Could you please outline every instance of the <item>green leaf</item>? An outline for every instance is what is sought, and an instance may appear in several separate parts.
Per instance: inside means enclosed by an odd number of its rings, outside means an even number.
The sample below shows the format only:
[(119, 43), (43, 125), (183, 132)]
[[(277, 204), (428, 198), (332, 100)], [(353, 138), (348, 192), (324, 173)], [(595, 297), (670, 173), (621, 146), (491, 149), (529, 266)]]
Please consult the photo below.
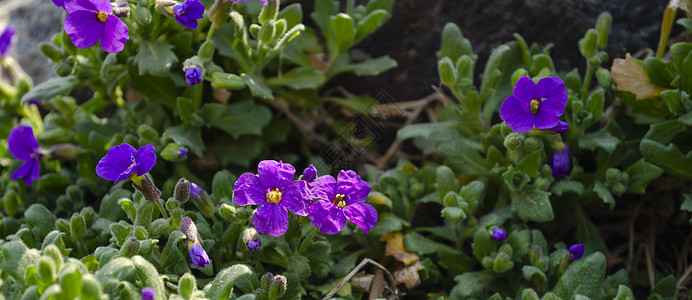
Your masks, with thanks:
[(412, 124), (404, 127), (400, 129), (397, 133), (397, 139), (402, 141), (407, 139), (419, 137), (428, 138), (432, 135), (444, 131), (450, 127), (454, 126), (457, 122), (442, 122), (440, 123), (422, 123)]
[(219, 202), (224, 197), (230, 200), (233, 198), (233, 183), (236, 181), (237, 177), (227, 170), (223, 170), (216, 173), (213, 178), (212, 185), (212, 192), (211, 197), (215, 202)]
[(237, 264), (221, 270), (212, 282), (210, 288), (206, 290), (205, 297), (213, 300), (226, 299), (230, 297), (233, 287), (234, 281), (245, 279), (244, 277), (249, 277), (254, 275), (251, 269), (245, 265)]
[(567, 180), (561, 180), (553, 184), (550, 191), (557, 196), (561, 196), (566, 193), (570, 192), (580, 196), (584, 193), (584, 186), (581, 182), (577, 181)]
[(160, 298), (167, 294), (166, 293), (164, 283), (156, 268), (147, 260), (141, 256), (137, 255), (131, 258), (138, 278), (144, 287), (152, 287), (156, 295), (160, 295), (159, 299)]
[(135, 64), (128, 64), (128, 72), (130, 76), (130, 81), (129, 83), (131, 87), (139, 92), (150, 101), (160, 104), (170, 109), (174, 109), (176, 104), (176, 100), (178, 96), (178, 93), (175, 88), (175, 82), (171, 79), (167, 77), (147, 76), (140, 76)]
[(43, 240), (48, 233), (52, 231), (55, 225), (56, 218), (46, 207), (41, 204), (32, 204), (25, 212), (24, 214), (27, 225), (30, 225), (31, 231), (38, 240)]
[(599, 89), (599, 90), (589, 96), (587, 100), (587, 109), (593, 116), (593, 121), (597, 121), (601, 119), (603, 115), (605, 100), (605, 96), (603, 90)]
[(581, 136), (579, 139), (579, 147), (588, 149), (593, 151), (597, 148), (600, 148), (604, 150), (609, 153), (612, 153), (617, 147), (620, 143), (620, 140), (607, 131), (600, 131)]
[(605, 276), (606, 264), (605, 256), (601, 252), (597, 252), (585, 257), (577, 260), (568, 266), (566, 270), (560, 278), (553, 291), (558, 296), (563, 299), (572, 299), (575, 295), (580, 294), (595, 300), (605, 300), (606, 296), (603, 288), (603, 284)]
[(52, 78), (36, 86), (21, 97), (21, 104), (24, 105), (29, 99), (37, 99), (47, 101), (57, 95), (66, 95), (70, 93), (72, 89), (78, 86), (81, 82), (77, 76), (71, 75), (66, 77), (60, 77)]
[(265, 99), (275, 99), (270, 88), (266, 86), (262, 78), (263, 77), (254, 76), (243, 73), (241, 76), (245, 82), (245, 83), (249, 88), (253, 96)]
[(288, 72), (283, 74), (279, 77), (274, 77), (267, 79), (265, 83), (270, 87), (279, 85), (286, 86), (299, 90), (300, 89), (318, 89), (326, 80), (325, 74), (321, 72), (313, 67), (297, 67)]
[[(494, 276), (489, 272), (485, 271), (479, 272), (467, 272), (455, 277), (457, 283), (450, 293), (450, 299), (465, 299), (476, 298), (483, 299), (482, 294), (485, 291), (487, 283), (491, 281)], [(481, 296), (479, 297), (473, 297), (475, 296)]]
[(593, 188), (593, 191), (596, 192), (600, 199), (605, 203), (610, 205), (610, 209), (612, 210), (615, 206), (615, 202), (610, 190), (608, 190), (602, 182), (598, 181), (596, 181)]
[(489, 232), (484, 228), (480, 228), (476, 230), (474, 236), (472, 246), (474, 256), (479, 260), (477, 261), (482, 261), (485, 256), (489, 256), (493, 251), (496, 251), (497, 247), (496, 242), (492, 238)]
[(666, 90), (661, 93), (662, 98), (666, 103), (671, 113), (675, 115), (680, 115), (686, 112), (683, 106), (684, 102), (690, 101), (689, 95), (683, 91), (679, 90)]
[(688, 179), (692, 179), (692, 151), (684, 155), (675, 144), (670, 144), (666, 147), (664, 145), (648, 139), (643, 139), (640, 144), (640, 151), (647, 161), (661, 168), (666, 172), (672, 175)]
[(649, 78), (650, 82), (656, 85), (667, 88), (673, 88), (671, 83), (675, 79), (675, 75), (673, 67), (670, 63), (666, 62), (659, 58), (655, 57), (648, 57), (644, 62), (644, 68)]
[(692, 52), (689, 52), (685, 58), (682, 63), (682, 69), (678, 70), (680, 79), (679, 82), (679, 87), (683, 90), (689, 94), (692, 93)]
[(646, 139), (657, 142), (663, 144), (667, 144), (671, 142), (678, 134), (686, 129), (685, 125), (677, 120), (673, 119), (656, 123), (650, 125), (650, 129), (643, 138)]
[(357, 27), (355, 39), (355, 43), (357, 43), (370, 34), (379, 28), (382, 24), (385, 17), (389, 13), (385, 10), (381, 9), (378, 9), (371, 12), (366, 16), (359, 21)]
[(681, 206), (681, 210), (685, 211), (692, 212), (692, 194), (685, 194), (684, 197), (684, 201)]
[[(393, 214), (388, 214), (383, 217), (379, 219), (376, 225), (370, 232), (375, 236), (382, 236), (388, 233), (396, 231), (401, 231), (403, 228), (404, 221), (395, 215)], [(408, 227), (411, 224), (407, 224)]]
[(379, 74), (390, 69), (398, 66), (397, 62), (389, 57), (388, 54), (384, 56), (354, 64), (341, 65), (334, 70), (333, 74), (337, 74), (343, 72), (353, 72), (359, 76), (374, 76)]
[(194, 105), (192, 100), (188, 98), (182, 97), (178, 97), (177, 100), (177, 108), (181, 118), (183, 120), (189, 121), (191, 116), (194, 111)]
[(251, 101), (244, 101), (228, 105), (224, 105), (216, 103), (205, 104), (202, 110), (202, 116), (207, 126), (213, 126), (221, 129), (236, 139), (241, 135), (245, 134), (260, 135), (263, 127), (267, 125), (271, 119), (271, 111), (264, 106), (256, 105)]
[(512, 200), (511, 206), (513, 212), (516, 212), (521, 219), (525, 221), (546, 222), (553, 220), (554, 216), (551, 204), (549, 199), (550, 193), (545, 191), (540, 190), (534, 187), (529, 187), (526, 189), (511, 191), (510, 193)]
[(617, 293), (613, 300), (633, 300), (635, 299), (631, 290), (627, 286), (623, 285), (619, 285)]
[(652, 288), (651, 294), (658, 294), (665, 298), (671, 297), (671, 298), (675, 297), (677, 289), (677, 281), (674, 275), (670, 275), (657, 282), (653, 289)]
[(60, 296), (65, 297), (62, 299), (77, 299), (81, 292), (82, 280), (82, 275), (79, 269), (73, 266), (68, 266), (67, 268), (63, 268), (60, 272), (61, 274), (60, 283), (61, 291)]
[(138, 65), (139, 75), (143, 75), (148, 74), (160, 77), (169, 77), (169, 70), (172, 65), (178, 61), (178, 59), (173, 51), (172, 52), (173, 45), (159, 41), (149, 42), (151, 41), (145, 41), (140, 44), (138, 53), (134, 56), (134, 62)]
[(336, 53), (331, 53), (330, 55), (338, 56), (343, 53), (352, 45), (356, 32), (355, 24), (353, 20), (350, 16), (343, 13), (331, 17), (331, 25), (332, 29), (335, 39), (337, 48), (335, 49)]
[(453, 23), (447, 23), (443, 29), (442, 38), (442, 43), (440, 51), (437, 52), (437, 56), (438, 60), (444, 57), (449, 57), (455, 62), (463, 55), (474, 56), (470, 41), (464, 37), (461, 31), (457, 25)]
[(345, 98), (329, 97), (321, 98), (324, 100), (335, 103), (361, 114), (369, 114), (373, 107), (378, 104), (377, 100), (368, 95), (358, 96), (349, 98)]
[(410, 251), (415, 252), (421, 255), (429, 254), (437, 252), (442, 245), (437, 242), (432, 240), (420, 234), (415, 232), (411, 232), (404, 236), (404, 246), (406, 250)]
[(294, 3), (285, 7), (279, 12), (278, 17), (280, 19), (285, 19), (287, 23), (287, 28), (291, 28), (297, 25), (302, 23), (303, 16), (302, 11), (302, 7), (300, 3)]
[(205, 149), (205, 146), (202, 140), (200, 127), (187, 122), (184, 122), (183, 124), (176, 126), (167, 128), (164, 132), (162, 136), (164, 138), (170, 138), (176, 143), (180, 145), (185, 146), (198, 156), (203, 157), (202, 153)]
[(526, 265), (522, 267), (522, 272), (524, 279), (528, 282), (532, 282), (538, 285), (538, 286), (542, 286), (547, 282), (547, 278), (546, 276), (541, 270), (534, 266), (528, 265)]
[(443, 199), (448, 193), (453, 191), (456, 192), (459, 188), (459, 184), (454, 173), (450, 167), (444, 165), (437, 168), (436, 175), (436, 182), (435, 186), (438, 192), (440, 199)]
[(624, 171), (630, 175), (630, 179), (627, 188), (627, 192), (632, 193), (644, 194), (647, 187), (651, 180), (658, 178), (663, 172), (662, 169), (648, 162), (643, 158), (638, 161), (626, 169)]
[(394, 4), (394, 0), (369, 0), (366, 6), (366, 9), (368, 13), (372, 12), (379, 9), (382, 9), (388, 12), (391, 12), (393, 8)]
[(538, 176), (540, 167), (542, 166), (541, 157), (542, 151), (535, 151), (525, 156), (517, 165), (516, 169), (523, 172), (532, 178)]
[(692, 31), (692, 19), (686, 18), (679, 18), (675, 23), (682, 26), (686, 28), (687, 30)]
[(246, 135), (236, 140), (230, 140), (219, 143), (215, 143), (209, 150), (215, 153), (222, 165), (232, 164), (247, 167), (267, 148), (267, 144), (263, 140), (251, 137)]

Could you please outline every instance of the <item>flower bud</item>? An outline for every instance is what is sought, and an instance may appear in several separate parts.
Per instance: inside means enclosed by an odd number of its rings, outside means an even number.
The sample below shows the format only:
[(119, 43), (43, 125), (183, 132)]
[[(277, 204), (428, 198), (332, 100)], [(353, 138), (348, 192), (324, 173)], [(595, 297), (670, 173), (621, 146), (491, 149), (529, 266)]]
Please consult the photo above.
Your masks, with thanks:
[(493, 268), (494, 260), (493, 258), (489, 256), (484, 256), (482, 260), (482, 264), (485, 268), (490, 270), (491, 269)]
[(511, 133), (505, 137), (504, 142), (504, 146), (509, 150), (520, 150), (522, 149), (522, 145), (525, 139), (526, 138), (522, 135), (517, 133)]
[(198, 56), (203, 59), (207, 58), (211, 58), (213, 56), (215, 49), (215, 43), (211, 40), (206, 40), (200, 47), (198, 51)]
[(534, 185), (539, 189), (542, 190), (547, 190), (551, 183), (549, 179), (542, 177), (538, 177), (540, 178), (536, 178)]
[(586, 33), (584, 37), (579, 41), (579, 48), (581, 53), (584, 57), (588, 59), (593, 57), (597, 49), (599, 36), (595, 29), (589, 29)]
[(541, 299), (542, 300), (556, 300), (561, 299), (552, 292), (546, 292)]
[(559, 121), (557, 125), (550, 130), (556, 133), (561, 133), (566, 132), (569, 128), (570, 125), (569, 124), (565, 122)]
[(84, 274), (81, 278), (81, 292), (80, 299), (103, 299), (104, 297), (102, 292), (102, 288), (98, 280), (93, 275), (89, 274)]
[(193, 293), (196, 289), (196, 278), (189, 272), (182, 275), (179, 280), (178, 287), (178, 294), (188, 299), (192, 296)]
[(134, 229), (134, 235), (136, 239), (140, 240), (144, 240), (148, 238), (148, 233), (146, 229), (142, 226), (138, 225), (136, 225)]
[(190, 196), (194, 198), (200, 198), (202, 195), (202, 190), (197, 184), (190, 182)]
[(172, 18), (174, 17), (173, 10), (174, 6), (180, 4), (176, 1), (170, 0), (156, 0), (155, 9), (158, 12)]
[(491, 237), (495, 240), (501, 242), (505, 240), (507, 234), (506, 231), (500, 228), (493, 228), (491, 232)]
[(438, 70), (440, 78), (443, 84), (448, 85), (446, 86), (454, 87), (457, 81), (457, 75), (455, 67), (452, 61), (449, 57), (445, 57), (438, 61)]
[(122, 257), (126, 257), (130, 258), (137, 254), (139, 249), (139, 241), (135, 238), (130, 238), (125, 241), (122, 246), (120, 250), (119, 255)]
[[(170, 211), (171, 217), (173, 217), (173, 219), (177, 219), (175, 220), (181, 219), (184, 212), (184, 210), (180, 208), (176, 208), (171, 210)], [(173, 200), (176, 201), (177, 203), (177, 200)]]
[(243, 78), (238, 75), (220, 72), (216, 72), (212, 73), (212, 79), (211, 84), (213, 88), (227, 89), (232, 90), (239, 90), (245, 88), (245, 83)]
[(523, 68), (519, 68), (513, 73), (512, 78), (512, 87), (515, 87), (516, 85), (516, 84), (521, 77), (529, 77), (529, 74), (527, 70)]
[(505, 253), (511, 257), (513, 254), (513, 249), (511, 245), (509, 244), (504, 244), (500, 247), (499, 252)]
[(273, 20), (269, 20), (263, 24), (260, 30), (259, 35), (259, 40), (263, 43), (267, 44), (271, 42), (275, 36), (276, 28), (274, 25), (275, 22)]
[(617, 196), (622, 196), (626, 190), (626, 189), (625, 185), (619, 182), (618, 181), (611, 189), (611, 191)]
[(180, 222), (179, 230), (185, 234), (187, 239), (189, 243), (199, 242), (200, 244), (204, 244), (203, 243), (194, 223), (189, 217), (185, 217), (181, 219), (181, 224)]
[(571, 261), (576, 260), (582, 257), (584, 253), (584, 248), (583, 244), (575, 244), (569, 247), (569, 260)]
[(185, 76), (186, 82), (190, 85), (196, 85), (200, 83), (201, 83), (203, 75), (203, 71), (200, 67), (193, 65), (185, 69)]
[(228, 223), (230, 223), (236, 220), (236, 216), (237, 212), (236, 208), (232, 206), (225, 203), (223, 203), (219, 206), (218, 211), (219, 215)]
[(271, 300), (280, 298), (285, 292), (287, 288), (287, 280), (285, 276), (281, 275), (275, 275), (270, 284), (269, 291), (269, 299)]
[(511, 260), (509, 255), (503, 252), (499, 252), (496, 256), (493, 266), (493, 271), (500, 273), (502, 273), (506, 271), (511, 269), (513, 267), (513, 263)]
[(155, 300), (155, 292), (153, 288), (151, 287), (146, 287), (141, 290), (141, 299), (144, 300)]
[(160, 218), (153, 221), (152, 224), (150, 232), (151, 233), (151, 237), (155, 237), (167, 230), (170, 226), (169, 222), (165, 219)]
[(570, 154), (569, 147), (563, 145), (564, 148), (558, 149), (555, 153), (550, 163), (551, 168), (552, 170), (552, 174), (555, 178), (563, 176), (568, 174), (571, 168)]
[(620, 179), (620, 170), (613, 168), (608, 168), (606, 171), (605, 178), (607, 182), (608, 183), (612, 184), (618, 182)]
[(51, 258), (52, 259), (57, 270), (62, 266), (63, 262), (63, 258), (62, 254), (58, 248), (55, 244), (49, 244), (43, 251), (43, 255), (44, 255)]
[(594, 56), (590, 58), (589, 57), (588, 62), (591, 66), (596, 67), (600, 65), (603, 61), (604, 60), (600, 57), (598, 56)]
[(180, 202), (173, 198), (169, 198), (166, 202), (165, 206), (168, 211), (171, 211), (180, 207)]
[(80, 214), (84, 217), (86, 226), (90, 228), (93, 223), (94, 215), (95, 214), (93, 208), (89, 206), (87, 206), (80, 211)]
[(83, 193), (81, 189), (76, 185), (71, 185), (66, 188), (65, 193), (66, 191), (66, 196), (71, 203), (81, 202), (83, 199)]
[(217, 28), (224, 24), (229, 15), (229, 10), (232, 3), (226, 0), (216, 0), (209, 10), (208, 12), (208, 16), (211, 21), (213, 26)]
[(525, 288), (522, 292), (522, 300), (539, 300), (538, 293), (537, 295), (536, 291), (530, 288)]
[(187, 201), (190, 195), (190, 183), (187, 179), (183, 178), (180, 178), (176, 185), (174, 189), (174, 193), (173, 198), (181, 203), (183, 203)]
[(258, 17), (258, 20), (260, 24), (264, 24), (266, 22), (271, 20), (273, 21), (277, 19), (279, 11), (279, 0), (269, 0), (265, 2), (266, 4), (262, 9)]
[(180, 157), (182, 158), (187, 156), (188, 150), (184, 148), (180, 148), (182, 149), (178, 149), (179, 158)]
[(257, 231), (254, 227), (248, 227), (243, 230), (241, 234), (242, 239), (244, 244), (247, 246), (248, 250), (253, 251), (257, 250), (261, 245), (261, 241), (259, 235)]
[(392, 208), (393, 203), (391, 199), (390, 199), (385, 195), (379, 192), (371, 192), (368, 196), (368, 202), (375, 205), (379, 205), (386, 206), (390, 208)]
[(41, 42), (39, 45), (39, 49), (44, 55), (50, 59), (55, 63), (59, 62), (62, 56), (62, 50), (56, 46), (54, 44), (45, 42)]
[(262, 276), (261, 279), (261, 288), (267, 291), (269, 290), (270, 284), (274, 277), (274, 276), (272, 273), (268, 272)]
[(457, 75), (462, 78), (462, 80), (466, 79), (472, 82), (473, 76), (474, 61), (472, 57), (468, 55), (462, 55), (458, 60), (456, 63), (456, 67)]
[(76, 240), (80, 239), (85, 235), (87, 230), (86, 225), (86, 223), (84, 217), (77, 213), (74, 213), (70, 221), (70, 229), (71, 237)]
[(41, 256), (37, 269), (38, 273), (38, 277), (40, 280), (48, 285), (52, 284), (55, 281), (57, 269), (55, 263), (51, 257), (45, 256)]
[(622, 171), (620, 175), (620, 182), (624, 183), (625, 184), (629, 183), (630, 177), (628, 173), (623, 171)]
[(161, 192), (151, 181), (147, 176), (142, 176), (141, 182), (141, 186), (136, 184), (133, 181), (133, 186), (140, 191), (146, 200), (155, 204), (158, 203), (158, 200), (161, 194)]
[(208, 218), (212, 218), (215, 210), (214, 205), (211, 199), (207, 193), (203, 190), (200, 190), (200, 192), (199, 197), (192, 197), (193, 202), (198, 208), (203, 215)]
[(526, 138), (523, 142), (524, 151), (529, 152), (533, 152), (542, 150), (544, 145), (542, 139), (535, 137), (531, 136), (531, 137)]
[(537, 245), (533, 245), (530, 250), (529, 255), (530, 263), (535, 266), (537, 261), (543, 256), (542, 248), (541, 247)]
[(442, 201), (443, 206), (448, 207), (457, 207), (459, 203), (463, 200), (460, 195), (453, 191), (449, 191), (444, 197)]
[(539, 258), (534, 265), (542, 271), (545, 272), (547, 272), (549, 268), (550, 261), (548, 256), (543, 256)]
[(609, 32), (611, 28), (612, 22), (612, 16), (607, 12), (602, 12), (599, 16), (596, 22), (596, 31), (598, 34), (598, 49), (604, 50), (607, 46)]
[(257, 24), (251, 24), (248, 28), (251, 35), (254, 39), (259, 39), (259, 33), (261, 29), (261, 26)]
[(303, 180), (308, 181), (306, 182), (311, 182), (316, 179), (317, 172), (316, 167), (315, 169), (314, 165), (310, 164), (303, 172)]
[(613, 83), (613, 81), (609, 71), (604, 68), (600, 68), (596, 71), (595, 75), (598, 82), (600, 86), (607, 89), (611, 87)]
[(206, 265), (211, 263), (209, 258), (206, 252), (202, 246), (198, 243), (196, 242), (192, 244), (192, 246), (188, 248), (189, 254), (189, 255), (194, 266), (198, 268), (202, 268)]
[(149, 143), (151, 143), (159, 140), (159, 134), (155, 129), (148, 125), (144, 124), (143, 124), (138, 127), (137, 132), (140, 138)]
[(446, 218), (447, 218), (454, 223), (457, 223), (462, 221), (467, 218), (467, 216), (464, 210), (458, 207), (452, 206), (448, 207), (446, 207), (441, 210), (441, 215)]
[(70, 222), (65, 219), (61, 218), (59, 219), (57, 219), (55, 223), (56, 229), (57, 229), (61, 232), (66, 233), (70, 233), (71, 231), (70, 226)]
[(80, 147), (70, 144), (67, 143), (55, 145), (49, 148), (48, 159), (54, 159), (66, 161), (68, 160), (72, 160), (78, 155), (80, 151)]
[[(186, 149), (179, 145), (174, 143), (168, 143), (160, 153), (161, 157), (166, 160), (174, 162), (181, 161), (185, 159), (188, 153), (187, 149)], [(185, 155), (181, 155), (181, 150), (184, 150)]]
[(130, 15), (130, 7), (127, 1), (125, 0), (120, 0), (116, 2), (111, 2), (112, 8), (113, 6), (112, 13), (112, 14), (120, 18), (128, 18)]
[(58, 63), (53, 66), (53, 68), (57, 75), (62, 76), (67, 76), (71, 74), (73, 70), (75, 63), (74, 59), (72, 57), (68, 57), (59, 61)]

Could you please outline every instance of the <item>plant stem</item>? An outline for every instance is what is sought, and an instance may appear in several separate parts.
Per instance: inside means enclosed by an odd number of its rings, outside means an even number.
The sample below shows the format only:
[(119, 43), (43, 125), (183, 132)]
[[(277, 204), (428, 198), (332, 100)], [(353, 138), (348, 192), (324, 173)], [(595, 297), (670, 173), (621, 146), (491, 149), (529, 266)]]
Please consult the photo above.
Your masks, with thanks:
[(315, 227), (306, 237), (302, 242), (298, 250), (298, 254), (299, 254), (303, 252), (304, 248), (309, 240), (321, 230), (319, 228)]
[(215, 30), (216, 27), (212, 24), (211, 24), (207, 35), (205, 40), (207, 40), (207, 41), (211, 39)]
[(164, 208), (159, 199), (157, 199), (156, 204), (161, 212), (164, 218), (164, 219), (168, 219), (168, 216)]
[(587, 61), (587, 67), (582, 89), (582, 99), (585, 103), (586, 98), (593, 75), (594, 71), (594, 66)]

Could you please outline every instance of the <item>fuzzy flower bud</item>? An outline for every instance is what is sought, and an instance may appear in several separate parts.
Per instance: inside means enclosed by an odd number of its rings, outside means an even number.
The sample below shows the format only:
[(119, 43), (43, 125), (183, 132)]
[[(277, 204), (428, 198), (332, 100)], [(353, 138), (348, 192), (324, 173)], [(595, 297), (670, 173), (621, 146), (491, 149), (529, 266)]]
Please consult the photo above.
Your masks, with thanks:
[(521, 150), (523, 142), (524, 142), (525, 138), (523, 135), (515, 133), (510, 133), (512, 134), (507, 135), (504, 140), (504, 145), (507, 149), (512, 150)]
[(137, 185), (134, 181), (132, 185), (143, 194), (144, 198), (148, 201), (156, 204), (161, 194), (161, 192), (151, 181), (148, 177), (144, 176), (141, 179), (141, 185)]
[(188, 152), (188, 150), (184, 148), (180, 148), (182, 149), (178, 149), (179, 156), (182, 158), (182, 157), (186, 157)]
[(195, 85), (199, 84), (202, 80), (202, 71), (199, 67), (195, 66), (191, 66), (185, 70), (185, 74), (186, 82), (190, 85)]
[(553, 176), (557, 178), (568, 174), (571, 168), (570, 155), (569, 147), (562, 144), (562, 148), (558, 147), (558, 151), (554, 155), (551, 161), (550, 160), (550, 165), (552, 170)]
[(243, 243), (247, 246), (248, 250), (253, 251), (257, 250), (261, 245), (261, 241), (258, 233), (256, 229), (252, 227), (247, 227), (249, 228), (245, 228), (241, 234), (242, 236)]
[(575, 244), (571, 246), (570, 245), (569, 252), (570, 261), (573, 261), (578, 259), (582, 257), (584, 253), (584, 248), (583, 244)]
[(155, 292), (153, 288), (151, 287), (146, 287), (141, 290), (141, 299), (144, 300), (154, 300), (155, 298)]
[(196, 226), (194, 222), (189, 217), (185, 217), (181, 219), (179, 230), (185, 234), (187, 239), (189, 243), (199, 242), (200, 244), (204, 244), (203, 243), (196, 228)]
[(112, 14), (120, 18), (128, 18), (130, 15), (130, 7), (127, 1), (125, 0), (120, 0), (116, 2), (111, 2), (112, 8), (113, 6)]
[(507, 234), (506, 231), (500, 228), (495, 228), (491, 231), (491, 235), (494, 240), (501, 242), (505, 240)]
[(316, 177), (317, 171), (313, 164), (306, 168), (303, 172), (303, 180), (304, 180), (308, 182), (312, 182)]
[(270, 284), (269, 291), (269, 298), (272, 299), (277, 299), (281, 297), (285, 292), (287, 288), (287, 280), (285, 276), (281, 275), (275, 275)]
[(566, 132), (569, 128), (570, 125), (569, 124), (565, 122), (559, 121), (557, 125), (555, 127), (551, 128), (552, 131), (556, 133), (561, 133)]
[(174, 193), (173, 198), (178, 201), (182, 203), (186, 202), (188, 199), (190, 195), (191, 191), (191, 184), (189, 181), (184, 178), (180, 178), (176, 185), (174, 189)]
[(121, 248), (119, 253), (121, 257), (128, 257), (128, 258), (133, 256), (136, 255), (139, 249), (139, 241), (135, 238), (130, 238), (124, 242)]
[(524, 140), (523, 145), (525, 151), (528, 152), (534, 152), (543, 149), (543, 142), (540, 138), (534, 137), (529, 137)]

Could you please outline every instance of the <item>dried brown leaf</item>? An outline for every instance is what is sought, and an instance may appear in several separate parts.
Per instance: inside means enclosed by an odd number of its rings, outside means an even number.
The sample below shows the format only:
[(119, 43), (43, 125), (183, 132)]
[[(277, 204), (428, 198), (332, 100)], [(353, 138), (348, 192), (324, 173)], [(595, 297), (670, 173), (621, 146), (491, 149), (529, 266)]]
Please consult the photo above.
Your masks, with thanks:
[(420, 278), (418, 274), (418, 271), (424, 268), (420, 263), (421, 262), (417, 262), (410, 266), (401, 269), (394, 272), (393, 275), (398, 285), (399, 284), (403, 284), (408, 288), (406, 289), (411, 289), (420, 283)]
[(615, 59), (611, 68), (611, 74), (612, 78), (617, 84), (618, 90), (630, 92), (636, 95), (636, 100), (641, 100), (647, 98), (659, 96), (665, 89), (650, 82), (647, 74), (643, 67), (638, 64), (638, 60), (633, 58), (628, 54), (626, 54), (626, 59)]
[(380, 241), (386, 241), (386, 250), (385, 255), (390, 255), (401, 262), (408, 266), (419, 260), (419, 256), (415, 253), (405, 250), (403, 243), (403, 234), (400, 232), (392, 232), (379, 238)]

